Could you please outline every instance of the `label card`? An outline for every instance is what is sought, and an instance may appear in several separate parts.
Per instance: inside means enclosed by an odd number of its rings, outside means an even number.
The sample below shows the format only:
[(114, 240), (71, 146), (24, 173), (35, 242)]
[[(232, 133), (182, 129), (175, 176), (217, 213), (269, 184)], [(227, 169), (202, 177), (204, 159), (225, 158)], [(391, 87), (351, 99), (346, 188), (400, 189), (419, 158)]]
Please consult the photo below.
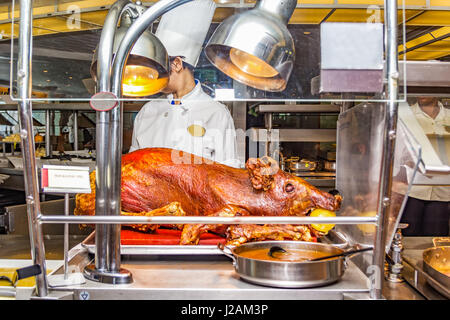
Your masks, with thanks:
[(43, 192), (48, 193), (91, 193), (89, 171), (89, 167), (66, 166), (44, 165), (41, 171), (42, 185)]

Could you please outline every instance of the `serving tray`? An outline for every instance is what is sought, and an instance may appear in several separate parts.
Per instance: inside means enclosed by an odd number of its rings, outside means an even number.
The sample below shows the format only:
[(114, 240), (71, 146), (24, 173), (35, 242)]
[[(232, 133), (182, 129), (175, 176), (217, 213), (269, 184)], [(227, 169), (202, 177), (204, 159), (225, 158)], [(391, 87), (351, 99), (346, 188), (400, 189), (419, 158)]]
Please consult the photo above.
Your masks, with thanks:
[[(121, 232), (121, 254), (124, 255), (219, 255), (223, 255), (222, 251), (217, 248), (217, 243), (225, 243), (226, 239), (217, 235), (208, 233), (202, 234), (198, 245), (188, 246), (178, 245), (181, 233), (181, 231), (164, 229), (158, 229), (155, 233), (149, 234), (123, 229)], [(318, 242), (330, 243), (340, 248), (344, 248), (348, 247), (348, 243), (345, 238), (341, 233), (334, 231), (330, 231), (328, 235)], [(80, 244), (92, 254), (95, 254), (95, 230)]]

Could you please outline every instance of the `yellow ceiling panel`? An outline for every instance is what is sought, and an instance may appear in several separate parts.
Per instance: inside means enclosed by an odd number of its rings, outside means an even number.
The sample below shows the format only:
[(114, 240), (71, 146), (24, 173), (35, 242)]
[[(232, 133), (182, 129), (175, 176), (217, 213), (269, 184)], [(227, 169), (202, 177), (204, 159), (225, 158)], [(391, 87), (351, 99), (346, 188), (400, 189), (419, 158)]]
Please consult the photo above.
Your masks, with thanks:
[[(1, 24), (0, 27), (0, 34), (2, 34), (3, 38), (11, 38), (12, 29), (12, 25), (11, 23), (7, 23), (5, 24)], [(16, 23), (14, 26), (14, 36), (17, 37), (19, 33), (19, 27)]]
[(450, 1), (448, 0), (430, 0), (430, 5), (431, 7), (436, 6), (441, 6), (446, 7), (450, 6)]
[(298, 0), (298, 2), (296, 2), (300, 5), (303, 4), (318, 4), (322, 5), (327, 4), (334, 4), (334, 0)]
[[(41, 6), (37, 6), (33, 5), (33, 16), (36, 15), (43, 15), (47, 14), (52, 13), (55, 11), (55, 6), (53, 5)], [(17, 14), (18, 18), (20, 15), (19, 11)]]
[[(445, 56), (450, 54), (450, 52), (446, 51), (423, 51), (423, 52), (414, 50), (416, 51), (414, 51), (408, 52), (406, 55), (406, 59), (409, 60), (428, 60), (437, 59)], [(403, 59), (403, 55), (398, 58)]]
[(405, 10), (405, 20), (403, 20), (403, 12), (404, 11), (400, 10), (398, 12), (398, 22), (399, 24), (404, 22), (405, 21), (418, 14), (423, 11), (421, 10)]
[(361, 5), (382, 5), (384, 4), (384, 0), (338, 0), (337, 3), (340, 4), (344, 4)]
[(111, 5), (117, 1), (115, 0), (85, 0), (83, 1), (59, 1), (58, 10), (59, 11), (67, 11), (68, 9), (73, 10), (73, 7), (77, 7), (81, 9), (91, 8), (96, 7), (100, 7), (107, 6)]
[[(40, 28), (45, 29), (52, 31), (63, 32), (72, 32), (79, 31), (96, 28), (98, 28), (86, 23), (81, 23), (78, 25), (69, 23), (65, 17), (52, 17), (50, 18), (34, 19), (33, 24), (34, 29)], [(36, 35), (40, 35), (44, 33), (36, 33)]]
[[(426, 6), (427, 2), (426, 0), (404, 0), (405, 4), (405, 6)], [(398, 4), (399, 6), (403, 6), (403, 0), (398, 0)]]
[(325, 21), (330, 22), (383, 22), (383, 14), (384, 16), (383, 10), (377, 10), (355, 9), (338, 9)]
[[(375, 5), (384, 6), (384, 0), (338, 0), (337, 3), (340, 4), (363, 5)], [(403, 6), (403, 1), (405, 4), (405, 6), (426, 6), (426, 0), (397, 0), (399, 6)], [(449, 1), (447, 0), (441, 0), (444, 1)]]
[(59, 32), (48, 30), (36, 28), (33, 28), (33, 36), (41, 36), (51, 34), (55, 34)]
[(417, 38), (407, 42), (406, 45), (407, 48), (412, 48), (423, 43), (428, 41), (432, 41), (434, 39), (430, 34), (426, 34)]
[(327, 15), (331, 10), (332, 9), (296, 9), (289, 22), (291, 24), (319, 24)]
[(9, 5), (0, 5), (0, 12), (2, 13), (11, 11), (10, 10)]
[(450, 55), (450, 38), (448, 38), (449, 40), (441, 40), (427, 45), (416, 49), (412, 51), (447, 51)]
[(412, 19), (406, 23), (409, 26), (450, 26), (450, 11), (441, 10), (439, 11), (427, 11), (417, 17)]
[(438, 38), (446, 35), (450, 35), (450, 27), (442, 27), (430, 33), (436, 38)]
[(104, 21), (108, 12), (107, 10), (105, 10), (101, 11), (89, 12), (81, 13), (80, 18), (80, 20), (93, 23), (102, 26), (104, 23)]

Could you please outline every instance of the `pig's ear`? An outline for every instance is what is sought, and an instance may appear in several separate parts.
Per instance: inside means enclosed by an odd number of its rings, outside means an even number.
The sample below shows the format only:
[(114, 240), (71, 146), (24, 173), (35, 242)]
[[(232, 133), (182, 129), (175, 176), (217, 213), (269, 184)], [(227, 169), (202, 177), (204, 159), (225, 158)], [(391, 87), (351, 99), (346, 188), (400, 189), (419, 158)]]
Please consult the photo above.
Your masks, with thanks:
[(278, 172), (279, 168), (278, 163), (273, 159), (266, 156), (260, 159), (251, 158), (246, 162), (246, 167), (249, 173), (250, 179), (254, 189), (258, 190), (262, 190), (266, 191), (272, 188), (274, 184), (274, 175)]

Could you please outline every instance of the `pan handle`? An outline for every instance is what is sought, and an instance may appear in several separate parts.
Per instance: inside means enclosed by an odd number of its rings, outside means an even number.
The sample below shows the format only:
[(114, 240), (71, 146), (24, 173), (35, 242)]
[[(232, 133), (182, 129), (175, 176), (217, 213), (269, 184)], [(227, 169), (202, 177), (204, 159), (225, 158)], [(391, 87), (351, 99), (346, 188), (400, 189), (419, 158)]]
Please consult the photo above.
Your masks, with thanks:
[(355, 256), (364, 252), (370, 251), (373, 250), (373, 247), (363, 247), (357, 244), (352, 246), (345, 251), (346, 255), (344, 257), (344, 263), (347, 264), (349, 260)]
[(434, 247), (445, 246), (446, 246), (450, 245), (450, 237), (436, 237), (432, 239)]
[(220, 251), (222, 251), (222, 253), (233, 260), (233, 265), (237, 270), (237, 262), (235, 257), (232, 252), (230, 248), (226, 246), (222, 243), (218, 243), (218, 245), (217, 246)]

